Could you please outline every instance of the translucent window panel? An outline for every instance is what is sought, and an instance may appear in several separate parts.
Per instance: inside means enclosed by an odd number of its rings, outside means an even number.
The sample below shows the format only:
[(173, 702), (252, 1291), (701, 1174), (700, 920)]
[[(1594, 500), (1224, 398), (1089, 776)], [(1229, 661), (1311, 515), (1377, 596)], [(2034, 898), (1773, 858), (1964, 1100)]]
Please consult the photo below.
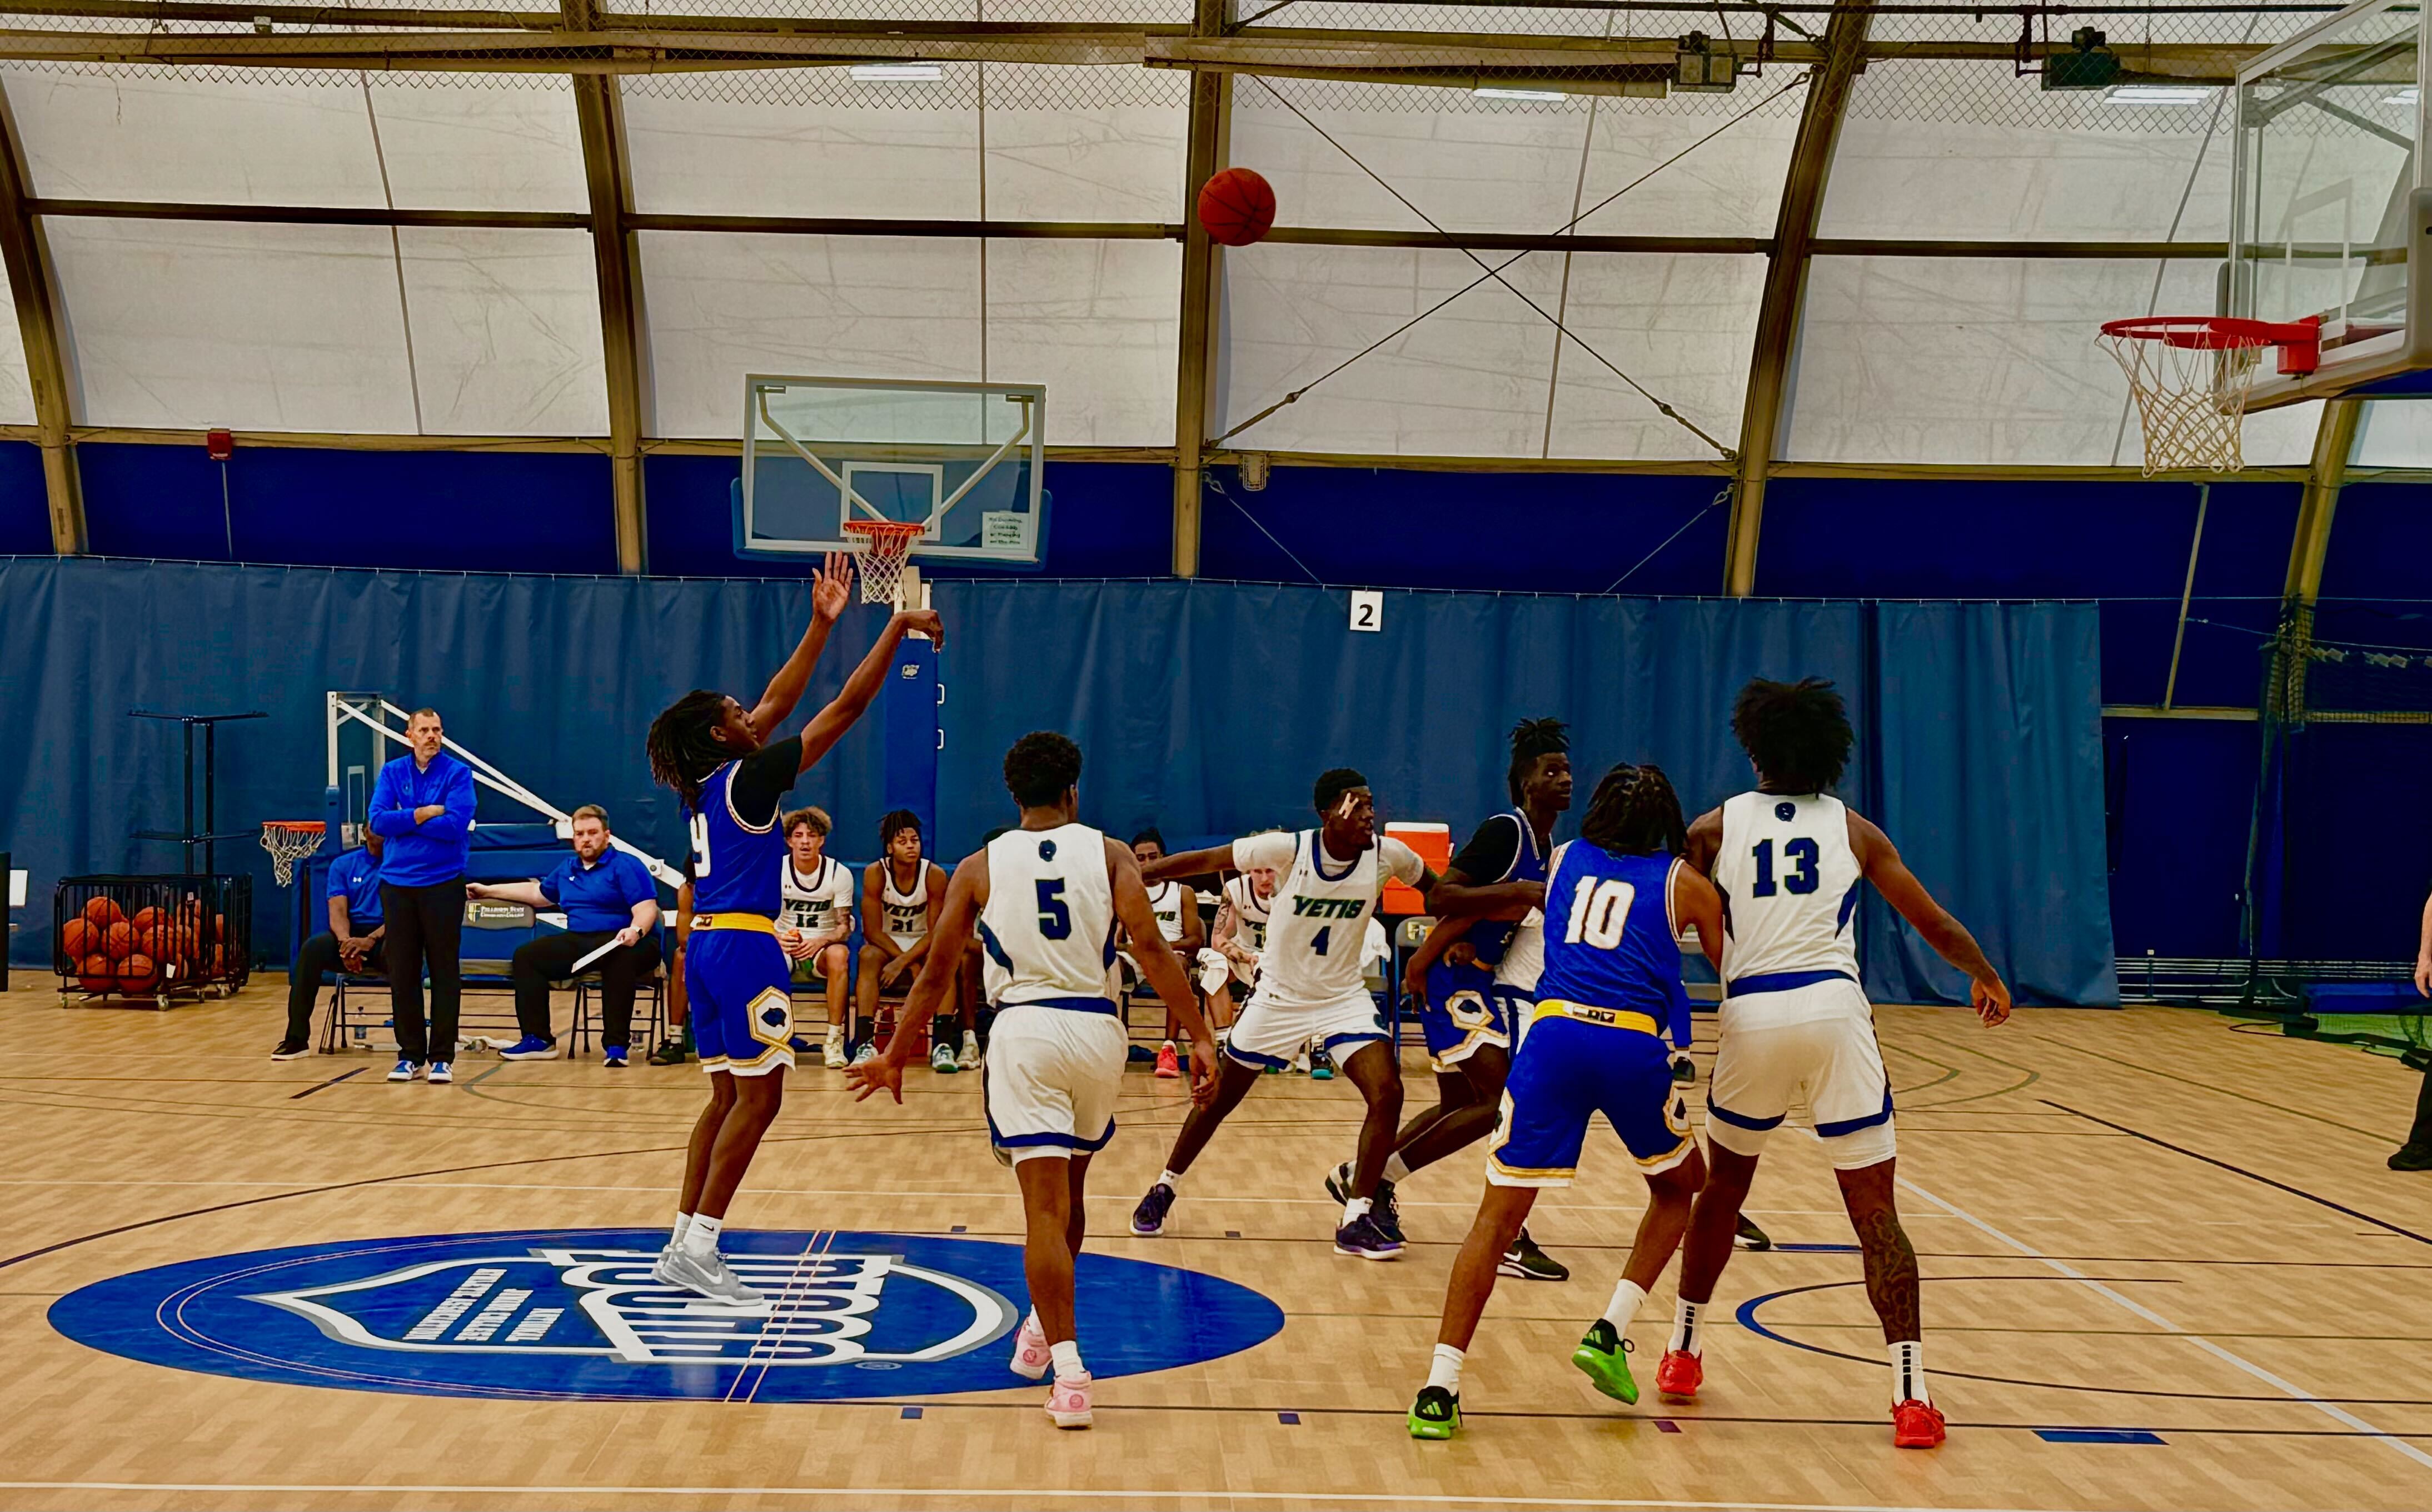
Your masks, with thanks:
[(675, 437), (734, 438), (741, 433), (742, 379), (747, 373), (880, 378), (976, 379), (980, 375), (980, 263), (977, 241), (955, 238), (830, 237), (730, 233), (643, 232), (638, 237), (653, 377), (651, 434)]
[(20, 327), (5, 269), (0, 267), (0, 424), (32, 425), (37, 422)]
[(962, 218), (979, 214), (979, 140), (975, 65), (949, 63), (938, 81), (855, 83), (840, 69), (791, 71), (777, 76), (755, 72), (626, 77), (621, 87), (636, 207), (642, 212), (833, 217)]
[(2432, 402), (2418, 400), (2367, 400), (2361, 416), (2352, 464), (2356, 467), (2386, 467), (2432, 468)]
[[(1465, 91), (1241, 76), (1236, 83), (1230, 161), (1256, 168), (1275, 184), (1283, 225), (1423, 230), (1426, 223), (1360, 168), (1363, 163), (1439, 224), (1451, 228), (1551, 232), (1703, 136), (1755, 99), (1747, 90), (1731, 96), (1679, 96), (1669, 101), (1579, 97), (1557, 103), (1480, 99)], [(1769, 235), (1776, 218), (1798, 111), (1796, 95), (1748, 115), (1579, 223), (1589, 234)]]
[[(2142, 462), (2142, 442), (2124, 376), (2095, 337), (2102, 321), (2148, 311), (2210, 308), (2216, 264), (2200, 259), (2167, 262), (2157, 294), (2153, 261), (1818, 257), (1810, 269), (1781, 455), (1798, 461), (1987, 464), (2133, 465)], [(2310, 453), (2314, 404), (2248, 417), (2244, 459), (2250, 463), (2303, 462)]]
[(988, 246), (988, 377), (996, 381), (1045, 383), (1049, 389), (1049, 445), (1170, 446), (1175, 412), (1181, 251), (1179, 244), (1158, 241), (1054, 240), (992, 240)]
[(363, 90), (357, 75), (336, 74), (304, 83), (208, 80), (155, 66), (130, 66), (95, 73), (18, 64), (0, 69), (37, 194), (46, 197), (259, 205), (280, 204), (362, 208), (382, 205), (381, 181)]
[[(1854, 82), (1819, 217), (1819, 236), (1890, 239), (2220, 241), (2226, 238), (2232, 165), (2231, 106), (2223, 90), (2194, 105), (2136, 105), (2105, 102), (2101, 92), (2042, 91), (2035, 77), (2014, 78), (2007, 60), (1886, 59), (1874, 61)], [(2215, 303), (2208, 295), (2192, 308), (2209, 312)]]
[[(1538, 456), (1544, 445), (1554, 336), (1552, 326), (1510, 291), (1491, 282), (1467, 293), (1227, 443), (1234, 448), (1380, 455)], [(1220, 432), (1280, 400), (1477, 277), (1480, 270), (1460, 252), (1433, 249), (1372, 248), (1270, 243), (1225, 254)], [(1538, 254), (1515, 261), (1504, 276), (1548, 311), (1557, 304), (1561, 259)]]
[(1549, 438), (1549, 456), (1624, 460), (1717, 460), (1717, 451), (1684, 427), (1662, 414), (1579, 343), (1630, 376), (1724, 445), (1735, 445), (1744, 408), (1748, 370), (1766, 265), (1762, 256), (1574, 255), (1562, 319), (1577, 340), (1563, 341)]
[(93, 425), (412, 433), (416, 426), (394, 250), (385, 227), (61, 219), (45, 224), (73, 339), (80, 397), (76, 418)]
[(993, 63), (986, 66), (986, 212), (992, 219), (1169, 223), (1180, 219), (1187, 154), (1189, 75), (1181, 71), (1138, 68), (1086, 68)]
[(413, 356), (422, 430), (431, 434), (603, 435), (608, 428), (601, 325), (591, 237), (578, 230), (402, 227), (397, 233), (413, 340)]
[(393, 203), (402, 208), (583, 211), (589, 206), (585, 174), (570, 80), (562, 76), (395, 74), (369, 76), (369, 92)]

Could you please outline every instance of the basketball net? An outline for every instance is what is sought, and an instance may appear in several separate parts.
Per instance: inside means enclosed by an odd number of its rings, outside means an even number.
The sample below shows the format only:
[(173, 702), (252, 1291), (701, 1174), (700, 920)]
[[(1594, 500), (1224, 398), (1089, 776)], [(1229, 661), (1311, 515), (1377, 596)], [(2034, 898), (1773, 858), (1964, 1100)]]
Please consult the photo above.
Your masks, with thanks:
[(263, 822), (261, 843), (271, 858), (275, 881), (279, 887), (291, 885), (295, 862), (310, 856), (319, 849), (326, 831), (326, 823), (319, 821), (273, 821)]
[(862, 603), (886, 604), (899, 610), (910, 607), (903, 601), (905, 572), (911, 543), (925, 533), (926, 523), (866, 519), (845, 520), (841, 528), (849, 536), (865, 541), (858, 553)]
[(2242, 419), (2265, 351), (2277, 351), (2282, 373), (2310, 373), (2319, 362), (2318, 329), (2308, 323), (2278, 324), (2231, 317), (2147, 317), (2105, 323), (2099, 338), (2128, 378), (2138, 412), (2145, 448), (2144, 474), (2189, 469), (2223, 473), (2242, 470)]

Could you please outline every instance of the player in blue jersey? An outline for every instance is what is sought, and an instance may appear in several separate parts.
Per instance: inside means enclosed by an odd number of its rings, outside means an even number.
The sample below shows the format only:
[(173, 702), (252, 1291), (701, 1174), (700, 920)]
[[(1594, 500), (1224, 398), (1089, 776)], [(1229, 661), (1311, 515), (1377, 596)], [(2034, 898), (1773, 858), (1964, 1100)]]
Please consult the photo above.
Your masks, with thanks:
[(749, 1305), (761, 1296), (735, 1277), (718, 1253), (718, 1240), (729, 1204), (783, 1099), (784, 1070), (793, 1065), (789, 962), (775, 937), (785, 842), (778, 821), (784, 796), (865, 712), (882, 686), (904, 634), (919, 630), (942, 643), (941, 623), (932, 611), (897, 613), (838, 694), (794, 738), (768, 739), (798, 704), (834, 623), (847, 602), (853, 569), (848, 559), (833, 554), (814, 587), (814, 617), (797, 647), (752, 710), (723, 693), (696, 689), (664, 711), (651, 725), (647, 745), (653, 777), (681, 795), (690, 823), (693, 912), (685, 953), (685, 994), (701, 1065), (711, 1077), (710, 1099), (691, 1135), (674, 1230), (652, 1272), (657, 1279), (723, 1302)]
[(1571, 1184), (1592, 1115), (1602, 1112), (1647, 1180), (1650, 1199), (1613, 1299), (1571, 1355), (1599, 1391), (1629, 1403), (1638, 1400), (1621, 1336), (1679, 1244), (1706, 1173), (1662, 1033), (1680, 986), (1678, 928), (1696, 923), (1701, 941), (1721, 941), (1721, 903), (1712, 883), (1677, 859), (1686, 841), (1680, 801), (1660, 768), (1621, 764), (1598, 782), (1578, 839), (1555, 849), (1543, 902), (1545, 956), (1534, 1003), (1503, 1095), (1500, 1125), (1490, 1147), (1488, 1186), (1449, 1283), (1429, 1375), (1408, 1416), (1412, 1437), (1448, 1439), (1459, 1428), (1461, 1367), (1499, 1268), (1541, 1189)]

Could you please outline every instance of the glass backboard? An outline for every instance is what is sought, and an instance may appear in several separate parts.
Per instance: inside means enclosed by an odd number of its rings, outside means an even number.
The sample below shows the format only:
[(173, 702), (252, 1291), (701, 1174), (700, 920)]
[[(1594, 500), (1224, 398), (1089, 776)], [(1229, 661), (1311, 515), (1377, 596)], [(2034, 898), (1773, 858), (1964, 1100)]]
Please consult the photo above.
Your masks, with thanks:
[(1036, 565), (1045, 551), (1047, 500), (1042, 487), (1047, 395), (1040, 385), (755, 376), (746, 377), (743, 466), (735, 503), (735, 544), (739, 556), (797, 556), (861, 547), (842, 528), (849, 518), (924, 523), (910, 555), (1004, 565)]

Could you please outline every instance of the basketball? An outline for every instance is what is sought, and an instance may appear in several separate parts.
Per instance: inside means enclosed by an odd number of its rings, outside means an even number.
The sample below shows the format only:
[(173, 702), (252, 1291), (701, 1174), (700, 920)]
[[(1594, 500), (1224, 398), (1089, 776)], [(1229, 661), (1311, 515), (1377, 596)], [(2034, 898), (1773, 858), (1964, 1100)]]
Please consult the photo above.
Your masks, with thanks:
[(133, 916), (132, 922), (139, 935), (150, 931), (161, 918), (161, 911), (155, 907), (145, 905)]
[(132, 953), (119, 963), (116, 970), (121, 991), (128, 992), (144, 992), (152, 990), (157, 983), (159, 972), (154, 960), (144, 953)]
[(104, 953), (113, 960), (124, 960), (134, 951), (136, 944), (136, 930), (126, 921), (110, 923), (103, 932)]
[(82, 916), (98, 929), (124, 919), (124, 912), (116, 900), (107, 896), (98, 896), (90, 899), (83, 907)]
[(81, 964), (79, 984), (86, 993), (99, 994), (112, 990), (115, 984), (115, 966), (106, 955), (94, 954), (85, 958)]
[(79, 961), (91, 952), (97, 931), (79, 915), (67, 920), (61, 931), (60, 946), (63, 955), (73, 961)]
[(1245, 246), (1262, 240), (1274, 224), (1277, 205), (1273, 188), (1263, 176), (1251, 169), (1235, 167), (1218, 172), (1206, 182), (1197, 196), (1197, 214), (1201, 224), (1213, 241), (1227, 246)]
[(213, 914), (211, 920), (210, 938), (214, 942), (225, 942), (227, 938), (227, 922), (225, 914)]

